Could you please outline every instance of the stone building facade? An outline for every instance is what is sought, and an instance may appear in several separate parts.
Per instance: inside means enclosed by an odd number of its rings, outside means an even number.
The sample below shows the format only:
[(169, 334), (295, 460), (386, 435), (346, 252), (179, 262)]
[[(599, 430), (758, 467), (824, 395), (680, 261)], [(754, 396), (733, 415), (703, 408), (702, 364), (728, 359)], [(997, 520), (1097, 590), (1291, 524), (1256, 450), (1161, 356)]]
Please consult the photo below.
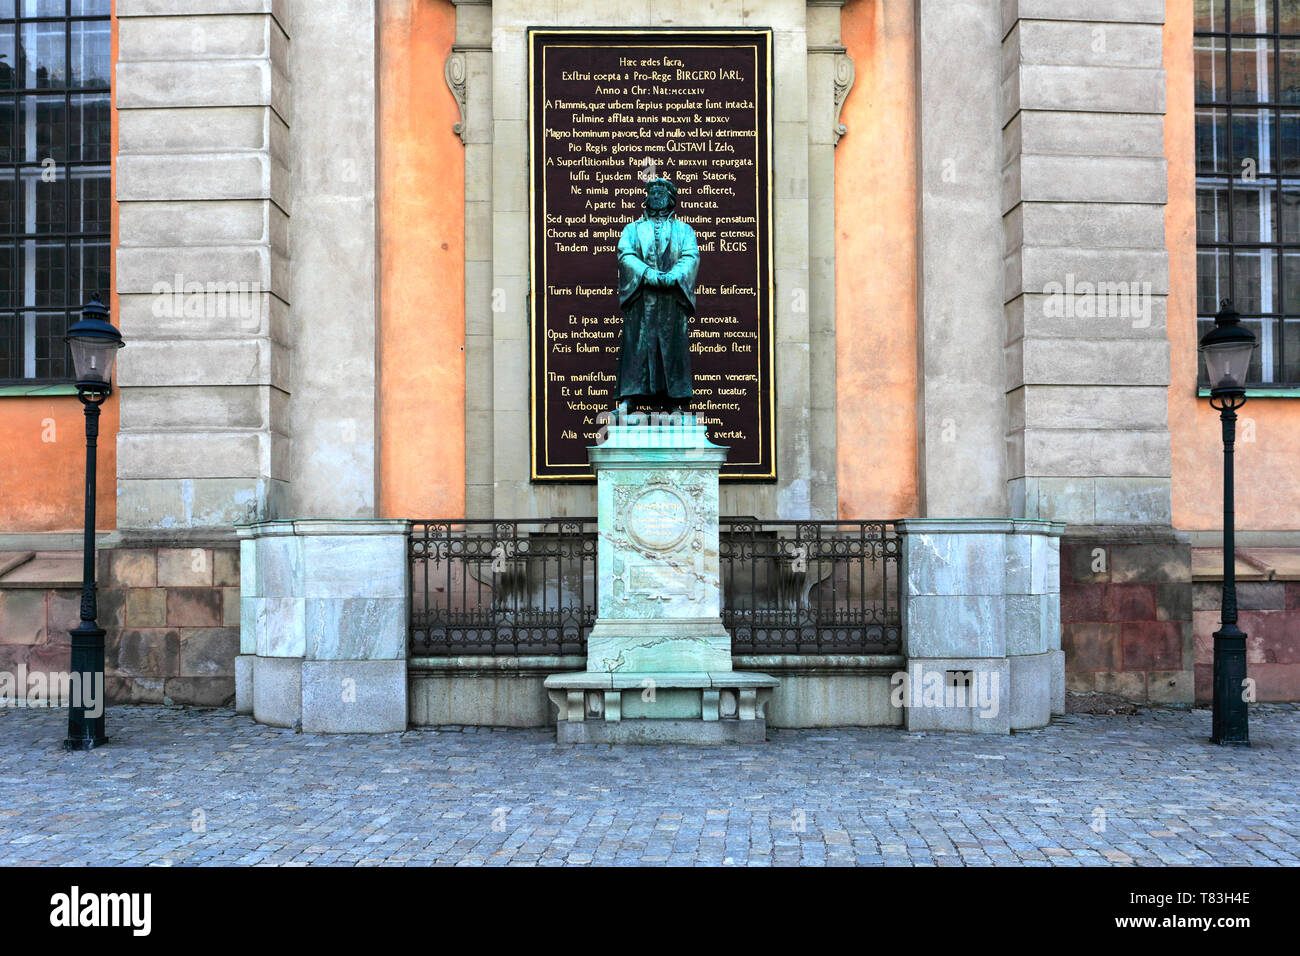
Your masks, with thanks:
[[(723, 484), (722, 513), (799, 521), (901, 519), (914, 570), (966, 555), (941, 581), (904, 580), (907, 645), (899, 655), (775, 655), (748, 662), (782, 678), (770, 719), (783, 725), (903, 723), (888, 701), (889, 678), (910, 660), (992, 661), (1054, 713), (1065, 690), (1180, 704), (1207, 700), (1221, 518), (1219, 421), (1198, 381), (1197, 337), (1222, 298), (1250, 299), (1266, 347), (1238, 455), (1238, 534), (1250, 671), (1260, 700), (1300, 699), (1300, 362), (1300, 306), (1260, 301), (1300, 251), (1289, 204), (1300, 144), (1288, 138), (1290, 92), (1300, 104), (1300, 3), (1157, 0), (548, 0), (76, 0), (43, 5), (0, 2), (0, 55), (12, 49), (13, 200), (2, 251), (18, 264), (37, 254), (36, 184), (48, 158), (71, 185), (75, 163), (23, 125), (36, 100), (59, 88), (73, 111), (76, 72), (36, 38), (101, 34), (112, 69), (102, 124), (111, 179), (110, 267), (51, 292), (18, 265), (2, 273), (0, 435), (10, 452), (0, 467), (0, 670), (57, 669), (65, 656), (81, 507), (80, 410), (65, 369), (24, 364), (37, 311), (63, 322), (90, 291), (106, 293), (125, 339), (99, 456), (101, 608), (116, 699), (222, 705), (235, 699), (272, 722), (335, 729), (334, 682), (358, 673), (363, 706), (376, 722), (537, 724), (552, 720), (540, 681), (572, 661), (486, 655), (412, 661), (406, 640), (407, 520), (429, 518), (549, 519), (595, 514), (594, 486), (536, 481), (530, 473), (529, 29), (770, 29), (776, 480)], [(1218, 191), (1243, 199), (1261, 178), (1275, 190), (1251, 237), (1219, 207)], [(1251, 122), (1278, 131), (1268, 156), (1220, 150), (1217, 139)], [(1025, 582), (1001, 576), (1023, 544)]]

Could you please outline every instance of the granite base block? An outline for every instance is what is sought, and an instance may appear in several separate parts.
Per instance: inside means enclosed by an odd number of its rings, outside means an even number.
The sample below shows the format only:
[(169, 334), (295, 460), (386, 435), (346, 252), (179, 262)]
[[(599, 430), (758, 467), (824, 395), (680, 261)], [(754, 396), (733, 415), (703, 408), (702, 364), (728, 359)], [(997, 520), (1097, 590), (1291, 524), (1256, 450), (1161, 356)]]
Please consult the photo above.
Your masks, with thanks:
[(1063, 716), (1065, 712), (1066, 679), (1065, 670), (1065, 655), (1063, 650), (1056, 650), (1048, 652), (1052, 662), (1050, 678), (1051, 682), (1051, 712), (1053, 716)]
[(302, 660), (297, 658), (254, 657), (253, 662), (253, 716), (257, 722), (273, 726), (291, 728), (298, 724), (302, 715)]
[(592, 720), (580, 722), (562, 721), (557, 724), (557, 744), (619, 744), (642, 745), (669, 744), (702, 745), (763, 743), (766, 739), (766, 724), (763, 718), (751, 720), (732, 720), (709, 722), (685, 719), (642, 719), (619, 721)]
[(908, 662), (905, 681), (894, 689), (905, 709), (905, 726), (908, 731), (946, 731), (1005, 734), (1011, 731), (1011, 685), (1010, 666), (1006, 658), (911, 658)]
[(498, 672), (494, 671), (458, 673), (445, 671), (412, 671), (408, 678), (409, 697), (408, 704), (410, 726), (436, 726), (456, 725), (527, 728), (545, 727), (554, 723), (553, 712), (543, 687), (545, 674)]
[(1010, 693), (1007, 702), (1011, 730), (1035, 729), (1047, 726), (1052, 716), (1052, 672), (1055, 661), (1052, 653), (1008, 657), (1010, 684)]
[(407, 729), (407, 671), (406, 660), (380, 661), (302, 661), (302, 730), (309, 733), (385, 733), (402, 732)]
[(240, 655), (235, 658), (235, 710), (237, 714), (251, 715), (254, 711), (254, 702), (253, 687), (255, 663), (255, 655)]
[(774, 728), (864, 727), (899, 726), (903, 723), (903, 709), (892, 706), (890, 698), (890, 674), (837, 674), (820, 672), (802, 673), (793, 670), (780, 673), (780, 685), (767, 709), (767, 715)]

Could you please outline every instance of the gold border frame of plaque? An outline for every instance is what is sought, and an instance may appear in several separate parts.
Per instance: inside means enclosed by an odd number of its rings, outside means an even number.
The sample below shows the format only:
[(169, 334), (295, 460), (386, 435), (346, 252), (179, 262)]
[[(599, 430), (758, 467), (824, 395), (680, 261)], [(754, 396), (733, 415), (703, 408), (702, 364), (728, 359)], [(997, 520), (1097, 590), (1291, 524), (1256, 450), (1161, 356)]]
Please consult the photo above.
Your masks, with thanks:
[[(765, 404), (770, 423), (767, 452), (771, 466), (766, 474), (729, 474), (724, 463), (719, 479), (741, 482), (770, 482), (777, 478), (777, 436), (775, 360), (776, 348), (774, 234), (775, 211), (774, 207), (773, 30), (769, 27), (707, 27), (627, 28), (575, 27), (571, 28), (529, 27), (526, 32), (528, 93), (529, 293), (529, 441), (531, 481), (539, 482), (595, 483), (594, 474), (542, 475), (538, 473), (537, 410), (537, 359), (536, 336), (538, 313), (536, 228), (537, 198), (536, 194), (535, 85), (534, 37), (557, 36), (619, 35), (652, 38), (656, 36), (713, 34), (764, 40), (766, 55), (765, 93), (766, 97), (767, 209), (767, 338), (769, 348), (767, 366), (767, 402), (759, 401), (758, 406), (760, 439)], [(547, 462), (547, 467), (586, 469), (590, 464), (570, 465)], [(756, 267), (755, 280), (761, 285), (761, 273)], [(759, 464), (754, 461), (736, 464)]]

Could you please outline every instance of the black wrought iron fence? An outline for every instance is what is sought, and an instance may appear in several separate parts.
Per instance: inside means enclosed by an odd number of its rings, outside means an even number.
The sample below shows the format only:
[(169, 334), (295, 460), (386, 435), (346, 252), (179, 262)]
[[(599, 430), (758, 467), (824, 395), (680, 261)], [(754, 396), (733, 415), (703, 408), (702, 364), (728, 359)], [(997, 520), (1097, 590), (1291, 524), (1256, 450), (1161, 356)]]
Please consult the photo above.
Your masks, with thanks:
[(596, 620), (596, 567), (597, 533), (594, 519), (568, 519), (552, 521), (499, 520), (414, 521), (409, 550), (411, 564), (410, 645), (412, 655), (441, 656), (477, 655), (516, 656), (585, 653), (587, 637)]
[(767, 521), (723, 517), (720, 522), (720, 550), (723, 603), (722, 616), (736, 654), (888, 654), (901, 652), (902, 633), (898, 583), (900, 543), (892, 521)]
[[(596, 617), (597, 529), (594, 517), (544, 521), (510, 520), (426, 520), (413, 522), (410, 539), (411, 585), (410, 649), (413, 656), (510, 656), (583, 654)], [(837, 654), (898, 653), (903, 645), (898, 595), (899, 539), (892, 521), (770, 521), (725, 517), (720, 520), (720, 563), (724, 620), (737, 654)]]

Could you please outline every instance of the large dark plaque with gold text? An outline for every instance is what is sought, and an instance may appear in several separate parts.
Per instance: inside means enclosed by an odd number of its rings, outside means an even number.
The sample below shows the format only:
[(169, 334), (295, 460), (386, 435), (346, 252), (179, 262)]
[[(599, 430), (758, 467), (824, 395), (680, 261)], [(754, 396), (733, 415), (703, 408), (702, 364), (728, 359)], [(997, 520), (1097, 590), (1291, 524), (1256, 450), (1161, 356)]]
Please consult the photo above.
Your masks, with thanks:
[(772, 279), (771, 30), (682, 31), (572, 30), (535, 29), (529, 32), (530, 131), (532, 479), (592, 481), (586, 448), (599, 442), (603, 412), (613, 411), (622, 320), (618, 302), (616, 245), (623, 226), (641, 215), (645, 179), (661, 174), (678, 187), (676, 214), (695, 229), (700, 252), (696, 313), (689, 326), (695, 412), (715, 443), (731, 447), (722, 478), (754, 480), (775, 479)]

